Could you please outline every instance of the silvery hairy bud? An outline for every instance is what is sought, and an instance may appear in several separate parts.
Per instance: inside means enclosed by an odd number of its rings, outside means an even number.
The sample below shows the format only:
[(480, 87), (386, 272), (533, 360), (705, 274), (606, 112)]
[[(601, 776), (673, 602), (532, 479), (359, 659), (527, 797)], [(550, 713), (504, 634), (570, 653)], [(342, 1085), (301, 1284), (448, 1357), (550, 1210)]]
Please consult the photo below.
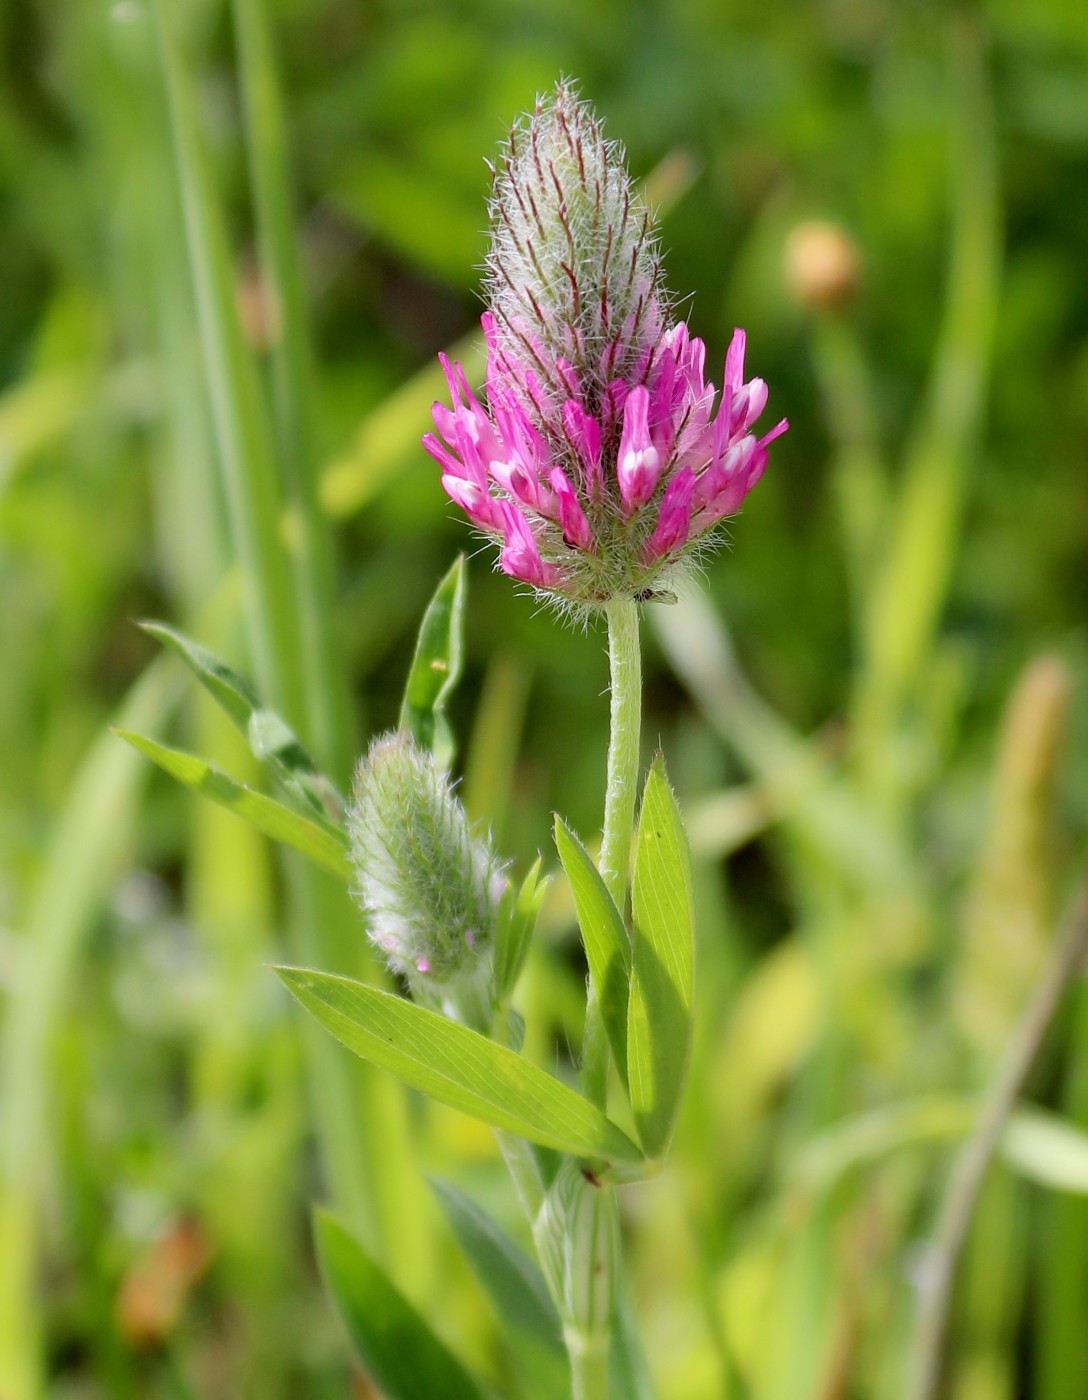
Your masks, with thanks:
[(474, 835), (447, 774), (437, 767), (430, 753), (405, 732), (391, 732), (376, 739), (357, 769), (348, 826), (356, 880), (353, 892), (366, 917), (368, 934), (391, 968), (408, 981), (414, 998), (486, 1033), (491, 1021), (491, 985), (497, 916), (506, 881), (490, 842)]

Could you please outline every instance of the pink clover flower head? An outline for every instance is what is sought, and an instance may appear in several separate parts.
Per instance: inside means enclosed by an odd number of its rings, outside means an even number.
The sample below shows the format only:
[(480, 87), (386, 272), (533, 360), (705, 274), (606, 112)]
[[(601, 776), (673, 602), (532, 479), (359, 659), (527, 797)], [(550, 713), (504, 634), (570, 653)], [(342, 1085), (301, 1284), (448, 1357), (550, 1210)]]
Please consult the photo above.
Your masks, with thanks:
[(759, 437), (754, 428), (769, 399), (763, 379), (744, 379), (745, 334), (737, 329), (726, 354), (720, 391), (705, 375), (706, 347), (683, 322), (671, 320), (652, 219), (630, 183), (621, 148), (604, 138), (600, 123), (563, 82), (511, 132), (493, 176), (487, 310), (481, 319), (488, 353), (485, 406), (472, 391), (460, 366), (441, 357), (452, 401), (434, 405), (434, 430), (422, 442), (443, 470), (442, 486), (475, 526), (499, 543), (499, 568), (542, 592), (593, 608), (619, 597), (648, 597), (668, 588), (720, 520), (735, 513), (765, 471), (769, 446), (788, 426), (784, 419)]

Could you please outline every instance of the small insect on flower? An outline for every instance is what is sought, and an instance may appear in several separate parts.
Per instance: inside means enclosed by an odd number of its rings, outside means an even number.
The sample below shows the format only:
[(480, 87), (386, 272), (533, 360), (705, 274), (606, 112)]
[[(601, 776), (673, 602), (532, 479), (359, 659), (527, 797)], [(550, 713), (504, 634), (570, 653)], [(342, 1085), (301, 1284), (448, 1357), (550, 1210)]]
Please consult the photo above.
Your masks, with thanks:
[(500, 569), (545, 593), (593, 608), (619, 598), (669, 597), (669, 584), (718, 522), (736, 512), (767, 466), (767, 448), (788, 426), (784, 419), (759, 438), (752, 431), (768, 400), (763, 379), (744, 380), (745, 334), (737, 329), (725, 357), (721, 394), (704, 376), (705, 346), (682, 321), (670, 322), (654, 225), (630, 182), (621, 148), (604, 138), (599, 121), (563, 82), (511, 135), (493, 176), (487, 310), (481, 319), (487, 346), (486, 408), (473, 393), (460, 365), (441, 357), (452, 401), (433, 405), (435, 429), (422, 442), (443, 469), (442, 486), (475, 526), (500, 544)]

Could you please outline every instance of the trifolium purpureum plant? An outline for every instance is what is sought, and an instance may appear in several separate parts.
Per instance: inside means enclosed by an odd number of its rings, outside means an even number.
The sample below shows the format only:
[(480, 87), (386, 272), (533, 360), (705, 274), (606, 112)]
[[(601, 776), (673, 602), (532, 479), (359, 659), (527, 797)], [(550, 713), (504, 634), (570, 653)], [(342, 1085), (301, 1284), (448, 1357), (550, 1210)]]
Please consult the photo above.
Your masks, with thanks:
[[(487, 310), (482, 319), (488, 366), (481, 399), (459, 366), (442, 357), (452, 402), (436, 404), (424, 447), (442, 466), (442, 487), (497, 547), (501, 571), (585, 617), (606, 619), (610, 672), (610, 732), (599, 857), (557, 816), (554, 845), (576, 909), (588, 973), (586, 1011), (576, 1082), (546, 1070), (521, 1053), (522, 1022), (513, 1002), (543, 896), (540, 861), (521, 880), (463, 808), (451, 770), (455, 744), (443, 711), (459, 672), (465, 584), (461, 560), (441, 583), (423, 621), (397, 729), (376, 738), (358, 765), (351, 797), (340, 797), (284, 723), (223, 663), (170, 629), (156, 628), (246, 732), (280, 799), (244, 789), (200, 760), (137, 740), (156, 761), (340, 878), (356, 900), (364, 940), (385, 965), (367, 982), (317, 968), (282, 967), (279, 975), (301, 1003), (350, 1050), (413, 1087), (492, 1126), (513, 1180), (539, 1263), (519, 1262), (520, 1278), (532, 1278), (540, 1345), (564, 1349), (575, 1400), (602, 1400), (644, 1369), (635, 1327), (618, 1327), (623, 1271), (617, 1188), (659, 1172), (668, 1152), (688, 1073), (694, 1002), (694, 913), (689, 855), (681, 815), (659, 754), (642, 782), (639, 607), (665, 594), (758, 481), (785, 420), (755, 435), (769, 393), (762, 379), (744, 379), (745, 336), (737, 330), (725, 355), (720, 390), (705, 377), (705, 345), (673, 316), (651, 215), (631, 183), (621, 152), (570, 86), (562, 83), (515, 127), (493, 170)], [(318, 1236), (327, 1282), (378, 1388), (401, 1395), (388, 1368), (408, 1344), (419, 1359), (442, 1357), (443, 1394), (483, 1392), (350, 1233), (324, 1218)], [(519, 1250), (491, 1220), (489, 1239), (511, 1260)], [(358, 1307), (362, 1277), (373, 1307)]]

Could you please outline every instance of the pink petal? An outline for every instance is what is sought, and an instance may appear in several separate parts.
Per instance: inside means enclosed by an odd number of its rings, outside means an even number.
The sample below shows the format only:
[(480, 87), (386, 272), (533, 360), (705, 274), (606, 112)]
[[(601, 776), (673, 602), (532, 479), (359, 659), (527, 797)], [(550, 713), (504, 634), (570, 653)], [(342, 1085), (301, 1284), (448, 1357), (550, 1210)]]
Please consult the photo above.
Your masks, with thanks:
[(510, 461), (491, 463), (491, 476), (501, 487), (522, 504), (549, 519), (555, 518), (558, 512), (558, 506), (553, 494), (543, 485), (534, 467), (515, 456)]
[(783, 418), (766, 434), (758, 440), (759, 447), (764, 448), (783, 434), (788, 430), (789, 424), (787, 419)]
[(587, 517), (565, 473), (559, 468), (554, 468), (550, 475), (550, 483), (557, 497), (560, 522), (566, 542), (574, 547), (587, 551), (592, 548), (592, 534)]
[(728, 448), (721, 457), (712, 462), (711, 466), (699, 477), (694, 498), (694, 510), (701, 511), (728, 488), (732, 489), (738, 478), (744, 479), (748, 469), (749, 460), (758, 445), (749, 435)]
[(603, 474), (601, 468), (601, 431), (597, 420), (585, 411), (580, 403), (572, 399), (563, 403), (562, 414), (565, 435), (585, 471), (586, 495), (593, 500), (599, 500), (603, 494)]
[(528, 524), (521, 512), (511, 503), (505, 501), (499, 503), (502, 514), (502, 527), (506, 538), (498, 560), (502, 571), (536, 587), (549, 587), (558, 579), (559, 572), (554, 566), (545, 564), (540, 555), (539, 548)]
[(468, 476), (464, 464), (432, 433), (423, 435), (422, 446), (444, 469), (448, 473), (454, 476)]
[(687, 542), (691, 521), (693, 496), (697, 479), (692, 468), (686, 467), (670, 481), (663, 496), (657, 524), (647, 543), (644, 554), (649, 563), (682, 547)]
[(652, 443), (648, 426), (649, 392), (642, 386), (636, 386), (628, 394), (624, 407), (623, 426), (617, 459), (617, 475), (621, 497), (626, 513), (630, 515), (653, 495), (662, 470), (662, 462), (658, 450)]
[(614, 379), (608, 385), (601, 406), (601, 423), (602, 437), (606, 438), (610, 436), (616, 424), (620, 421), (628, 393), (628, 385), (624, 380)]
[(448, 496), (460, 507), (474, 524), (481, 528), (498, 531), (503, 530), (503, 519), (499, 509), (499, 502), (477, 483), (446, 472), (441, 479), (441, 483)]
[(730, 401), (743, 384), (744, 363), (746, 342), (745, 332), (738, 328), (734, 332), (725, 360), (722, 397), (723, 403)]
[(731, 433), (747, 432), (765, 408), (768, 396), (768, 387), (762, 378), (755, 378), (746, 384), (734, 395), (729, 411)]

